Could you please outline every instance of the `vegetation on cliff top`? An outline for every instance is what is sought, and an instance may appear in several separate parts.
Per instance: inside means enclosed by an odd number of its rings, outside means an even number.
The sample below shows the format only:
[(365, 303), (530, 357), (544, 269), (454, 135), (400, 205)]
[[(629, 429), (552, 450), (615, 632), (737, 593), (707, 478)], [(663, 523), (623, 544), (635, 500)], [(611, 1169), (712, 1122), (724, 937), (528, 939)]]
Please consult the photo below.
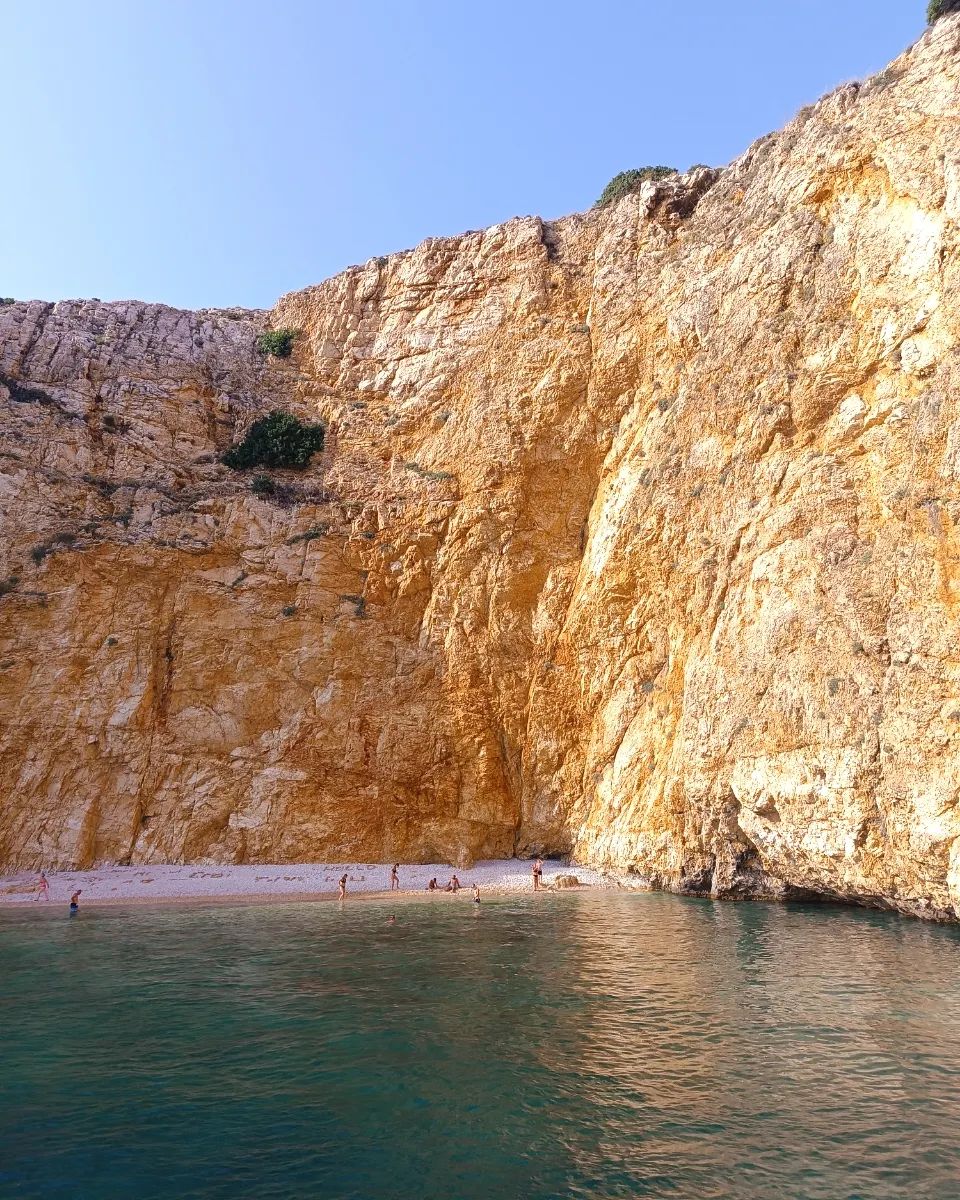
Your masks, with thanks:
[(927, 17), (928, 23), (932, 24), (941, 17), (951, 12), (960, 11), (960, 0), (929, 0), (927, 11)]
[(297, 330), (289, 328), (282, 328), (277, 330), (265, 331), (257, 336), (254, 343), (256, 351), (263, 356), (270, 355), (281, 358), (290, 357), (294, 341), (298, 334)]
[(664, 166), (648, 166), (643, 168), (627, 170), (619, 173), (607, 184), (597, 202), (597, 206), (605, 206), (619, 200), (623, 197), (638, 191), (643, 183), (650, 180), (656, 181), (678, 173), (676, 168)]
[(254, 422), (241, 442), (225, 453), (222, 460), (227, 466), (237, 470), (244, 470), (259, 466), (304, 470), (313, 454), (323, 449), (325, 429), (323, 425), (302, 422), (293, 414), (275, 409), (265, 417)]

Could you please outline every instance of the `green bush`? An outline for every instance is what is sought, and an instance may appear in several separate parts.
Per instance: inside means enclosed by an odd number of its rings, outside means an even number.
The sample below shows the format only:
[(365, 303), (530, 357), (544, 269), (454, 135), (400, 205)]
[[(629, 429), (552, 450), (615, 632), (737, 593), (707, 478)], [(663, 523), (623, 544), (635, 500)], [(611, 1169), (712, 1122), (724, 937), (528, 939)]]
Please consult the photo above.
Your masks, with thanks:
[(597, 206), (605, 206), (615, 202), (627, 195), (638, 192), (643, 183), (649, 180), (659, 180), (677, 174), (676, 168), (663, 166), (650, 166), (642, 168), (624, 171), (615, 176), (606, 186), (597, 202)]
[(0, 297), (0, 306), (11, 305), (17, 303), (13, 297)]
[(294, 341), (298, 334), (297, 330), (289, 328), (282, 328), (277, 330), (266, 331), (258, 335), (255, 340), (255, 350), (263, 356), (270, 355), (281, 358), (290, 357)]
[(960, 11), (960, 0), (929, 0), (927, 11), (927, 19), (929, 24), (932, 24), (941, 17), (951, 12)]
[(328, 525), (319, 525), (311, 528), (302, 533), (292, 536), (286, 540), (286, 545), (291, 546), (303, 542), (309, 542), (325, 536), (328, 532)]
[(324, 428), (322, 424), (303, 423), (295, 415), (279, 410), (275, 410), (253, 423), (242, 442), (228, 451), (223, 457), (224, 464), (234, 469), (241, 470), (261, 466), (302, 470), (306, 468), (312, 455), (322, 449), (324, 444)]
[(275, 495), (277, 488), (275, 481), (268, 475), (262, 474), (256, 474), (251, 481), (251, 491), (256, 495), (262, 497), (269, 497)]

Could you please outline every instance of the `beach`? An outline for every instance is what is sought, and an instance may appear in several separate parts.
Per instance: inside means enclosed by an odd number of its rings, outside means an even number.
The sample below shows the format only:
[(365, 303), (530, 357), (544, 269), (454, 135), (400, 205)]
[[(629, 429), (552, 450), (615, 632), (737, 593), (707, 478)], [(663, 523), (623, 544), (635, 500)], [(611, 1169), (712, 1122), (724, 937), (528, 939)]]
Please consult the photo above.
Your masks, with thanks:
[[(104, 866), (81, 871), (48, 872), (50, 904), (67, 903), (74, 890), (82, 889), (82, 906), (108, 904), (254, 902), (321, 900), (336, 898), (340, 876), (347, 874), (347, 899), (390, 895), (390, 864), (350, 863), (311, 864)], [(461, 870), (446, 864), (399, 865), (400, 893), (392, 892), (393, 899), (425, 894), (429, 880), (435, 876), (441, 889), (456, 872), (463, 889), (478, 885), (483, 893), (532, 892), (532, 860), (487, 860)], [(38, 872), (20, 872), (0, 877), (0, 906), (30, 904), (45, 907), (48, 903), (41, 897), (38, 902)], [(617, 887), (616, 882), (589, 868), (551, 861), (543, 863), (543, 887), (549, 890), (558, 876), (575, 876), (583, 887)]]

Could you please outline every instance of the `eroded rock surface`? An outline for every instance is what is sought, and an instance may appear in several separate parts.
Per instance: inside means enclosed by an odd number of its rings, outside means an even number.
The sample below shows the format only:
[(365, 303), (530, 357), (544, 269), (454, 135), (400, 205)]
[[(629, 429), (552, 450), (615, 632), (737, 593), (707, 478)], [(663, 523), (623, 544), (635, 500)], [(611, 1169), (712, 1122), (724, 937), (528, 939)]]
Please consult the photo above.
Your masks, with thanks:
[[(377, 260), (282, 300), (273, 312), (182, 312), (145, 304), (29, 303), (0, 308), (2, 548), (0, 614), (0, 862), (15, 867), (121, 861), (433, 860), (562, 851), (629, 871), (652, 885), (724, 895), (819, 893), (946, 917), (960, 904), (960, 671), (956, 521), (960, 518), (959, 357), (960, 17), (947, 17), (878, 78), (834, 92), (720, 173), (697, 171), (603, 209), (548, 224), (530, 217)], [(277, 406), (327, 423), (327, 447), (304, 474), (273, 473), (292, 493), (286, 504), (259, 498), (218, 457), (254, 416)], [(258, 358), (252, 340), (267, 324), (302, 330), (291, 360)]]

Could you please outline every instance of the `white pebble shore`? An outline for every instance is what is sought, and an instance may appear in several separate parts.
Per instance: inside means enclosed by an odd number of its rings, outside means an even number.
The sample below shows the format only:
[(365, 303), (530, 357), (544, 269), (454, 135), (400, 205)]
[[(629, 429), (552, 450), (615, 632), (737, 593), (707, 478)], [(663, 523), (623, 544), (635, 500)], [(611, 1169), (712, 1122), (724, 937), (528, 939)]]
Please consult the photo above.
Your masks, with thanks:
[[(336, 895), (339, 878), (347, 872), (347, 895), (390, 891), (390, 864), (346, 863), (311, 864), (104, 866), (84, 871), (48, 872), (50, 903), (64, 903), (78, 887), (83, 891), (82, 902), (252, 898)], [(495, 892), (532, 891), (531, 860), (487, 860), (456, 871), (462, 886)], [(423, 893), (434, 875), (443, 888), (455, 870), (448, 864), (400, 865), (401, 893)], [(31, 871), (0, 877), (0, 905), (31, 903), (46, 904), (42, 898), (37, 901), (38, 874)], [(546, 861), (543, 870), (543, 883), (548, 887), (557, 875), (576, 875), (582, 885), (595, 887), (616, 886), (595, 870), (576, 865)]]

